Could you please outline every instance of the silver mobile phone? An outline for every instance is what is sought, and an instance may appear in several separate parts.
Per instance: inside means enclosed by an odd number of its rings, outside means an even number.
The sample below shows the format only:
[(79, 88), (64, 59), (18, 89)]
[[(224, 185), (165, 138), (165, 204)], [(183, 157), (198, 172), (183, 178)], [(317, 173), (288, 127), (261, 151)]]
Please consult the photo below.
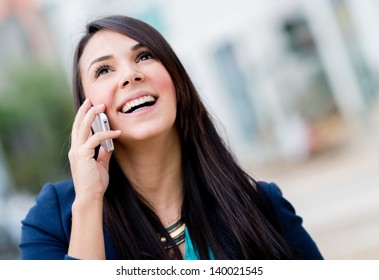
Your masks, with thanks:
[[(111, 129), (110, 128), (107, 116), (103, 113), (101, 113), (97, 115), (92, 125), (92, 129), (94, 133), (105, 131), (109, 131)], [(108, 139), (106, 140), (101, 142), (101, 146), (103, 146), (108, 152), (112, 152), (114, 149), (113, 141), (112, 139)]]

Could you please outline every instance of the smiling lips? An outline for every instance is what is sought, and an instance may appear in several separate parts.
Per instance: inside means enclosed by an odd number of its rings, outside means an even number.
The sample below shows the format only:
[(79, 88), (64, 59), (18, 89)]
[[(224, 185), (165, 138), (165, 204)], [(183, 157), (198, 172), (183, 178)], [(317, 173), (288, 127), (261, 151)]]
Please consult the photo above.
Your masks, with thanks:
[(147, 95), (131, 101), (127, 103), (122, 107), (121, 112), (124, 113), (131, 113), (143, 108), (151, 106), (155, 104), (156, 100), (156, 98), (150, 95)]

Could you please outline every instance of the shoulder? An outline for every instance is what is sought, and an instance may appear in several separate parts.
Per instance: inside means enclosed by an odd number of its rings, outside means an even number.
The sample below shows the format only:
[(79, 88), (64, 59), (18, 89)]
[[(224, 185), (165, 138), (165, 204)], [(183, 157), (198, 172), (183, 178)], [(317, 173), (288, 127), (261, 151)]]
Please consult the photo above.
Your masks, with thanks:
[[(48, 183), (43, 186), (40, 192), (37, 196), (35, 205), (31, 208), (26, 218), (26, 219), (41, 220), (48, 220), (50, 224), (55, 224), (61, 221), (71, 220), (71, 209), (75, 196), (74, 186), (72, 180), (66, 180), (55, 183)], [(61, 218), (58, 220), (57, 218)]]
[[(62, 181), (55, 183), (48, 183), (43, 186), (40, 192), (36, 197), (36, 201), (34, 205), (29, 211), (26, 216), (22, 221), (21, 239), (19, 246), (21, 250), (21, 259), (71, 259), (67, 255), (70, 239), (72, 214), (71, 210), (75, 197), (75, 193), (73, 181), (69, 180)], [(110, 237), (105, 230), (104, 235), (107, 258), (113, 259), (116, 257), (114, 248), (111, 241)]]
[(259, 194), (262, 195), (263, 193), (271, 197), (272, 196), (282, 196), (282, 192), (278, 186), (274, 183), (272, 182), (258, 181), (257, 188)]
[[(36, 198), (36, 203), (29, 213), (31, 216), (34, 212), (38, 212), (38, 216), (43, 218), (46, 214), (46, 219), (49, 212), (50, 214), (54, 213), (58, 214), (62, 219), (67, 218), (71, 219), (71, 209), (75, 196), (74, 186), (72, 180), (66, 180), (55, 183), (48, 183), (44, 185), (39, 193)], [(44, 211), (45, 215), (40, 212)]]
[(61, 181), (56, 183), (46, 183), (42, 188), (39, 193), (36, 197), (36, 202), (32, 208), (30, 209), (26, 218), (41, 219), (48, 218), (51, 213), (57, 213), (61, 216), (66, 215), (71, 212), (71, 207), (75, 197), (75, 194), (73, 182), (70, 178), (70, 180)]
[(71, 206), (72, 203), (75, 197), (74, 185), (72, 180), (71, 179), (53, 183), (48, 183), (43, 186), (40, 192), (36, 198), (36, 203), (46, 203), (50, 204), (54, 202), (58, 203), (60, 207)]
[(282, 234), (289, 243), (295, 250), (299, 259), (323, 259), (315, 243), (303, 226), (303, 220), (296, 212), (294, 207), (288, 200), (284, 198), (281, 189), (274, 183), (270, 183), (259, 181), (257, 189), (258, 193), (264, 204), (271, 208), (274, 212), (281, 226)]
[(69, 179), (65, 180), (53, 183), (51, 182), (46, 183), (41, 189), (39, 195), (38, 193), (37, 199), (46, 195), (52, 195), (54, 192), (54, 195), (61, 197), (66, 197), (71, 195), (72, 193), (74, 196), (74, 187), (72, 179)]
[[(291, 203), (284, 198), (281, 189), (275, 183), (271, 182), (270, 183), (262, 181), (259, 181), (258, 184), (257, 189), (259, 196), (267, 206), (272, 207), (276, 214), (285, 218), (287, 215), (284, 214), (290, 214), (295, 213), (295, 210)], [(297, 218), (301, 224), (302, 220), (298, 215)]]
[[(35, 204), (31, 207), (26, 216), (22, 221), (22, 228), (20, 245), (22, 258), (32, 259), (37, 258), (60, 258), (59, 253), (64, 251), (69, 242), (71, 227), (71, 209), (75, 196), (74, 188), (72, 180), (66, 180), (56, 183), (48, 183), (43, 186), (39, 194), (37, 195)], [(55, 250), (51, 250), (52, 246), (41, 255), (41, 250), (47, 248), (47, 244), (54, 245)]]

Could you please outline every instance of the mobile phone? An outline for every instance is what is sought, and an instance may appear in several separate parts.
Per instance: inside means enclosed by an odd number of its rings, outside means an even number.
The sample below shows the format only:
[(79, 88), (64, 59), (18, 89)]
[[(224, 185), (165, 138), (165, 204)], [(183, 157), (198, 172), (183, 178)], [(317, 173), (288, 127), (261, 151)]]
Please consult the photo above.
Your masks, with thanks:
[[(109, 131), (110, 129), (109, 123), (106, 114), (102, 113), (101, 113), (97, 115), (92, 125), (92, 129), (94, 133), (105, 131)], [(101, 146), (102, 146), (109, 152), (115, 151), (114, 150), (113, 140), (112, 139), (108, 139), (106, 140), (101, 142)]]

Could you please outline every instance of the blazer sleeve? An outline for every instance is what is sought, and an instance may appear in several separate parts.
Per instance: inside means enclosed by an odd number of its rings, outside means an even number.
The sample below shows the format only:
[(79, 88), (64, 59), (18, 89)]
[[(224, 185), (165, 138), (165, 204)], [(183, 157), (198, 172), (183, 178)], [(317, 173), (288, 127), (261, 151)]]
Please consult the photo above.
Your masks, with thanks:
[[(65, 220), (71, 219), (71, 217), (65, 217), (64, 209), (61, 206), (61, 198), (59, 196), (57, 187), (52, 184), (46, 184), (42, 189), (36, 200), (36, 204), (31, 208), (22, 222), (21, 239), (19, 246), (21, 250), (21, 259), (38, 259), (42, 260), (55, 259), (65, 259), (67, 253), (69, 241), (69, 229)], [(69, 204), (64, 207), (72, 207)]]
[(259, 182), (259, 186), (262, 186), (258, 190), (260, 197), (263, 197), (270, 205), (274, 211), (280, 223), (283, 235), (295, 252), (296, 258), (304, 260), (319, 260), (323, 258), (317, 246), (309, 234), (304, 228), (302, 224), (303, 221), (301, 217), (297, 215), (294, 208), (289, 201), (284, 198), (281, 191), (277, 185), (273, 183)]

